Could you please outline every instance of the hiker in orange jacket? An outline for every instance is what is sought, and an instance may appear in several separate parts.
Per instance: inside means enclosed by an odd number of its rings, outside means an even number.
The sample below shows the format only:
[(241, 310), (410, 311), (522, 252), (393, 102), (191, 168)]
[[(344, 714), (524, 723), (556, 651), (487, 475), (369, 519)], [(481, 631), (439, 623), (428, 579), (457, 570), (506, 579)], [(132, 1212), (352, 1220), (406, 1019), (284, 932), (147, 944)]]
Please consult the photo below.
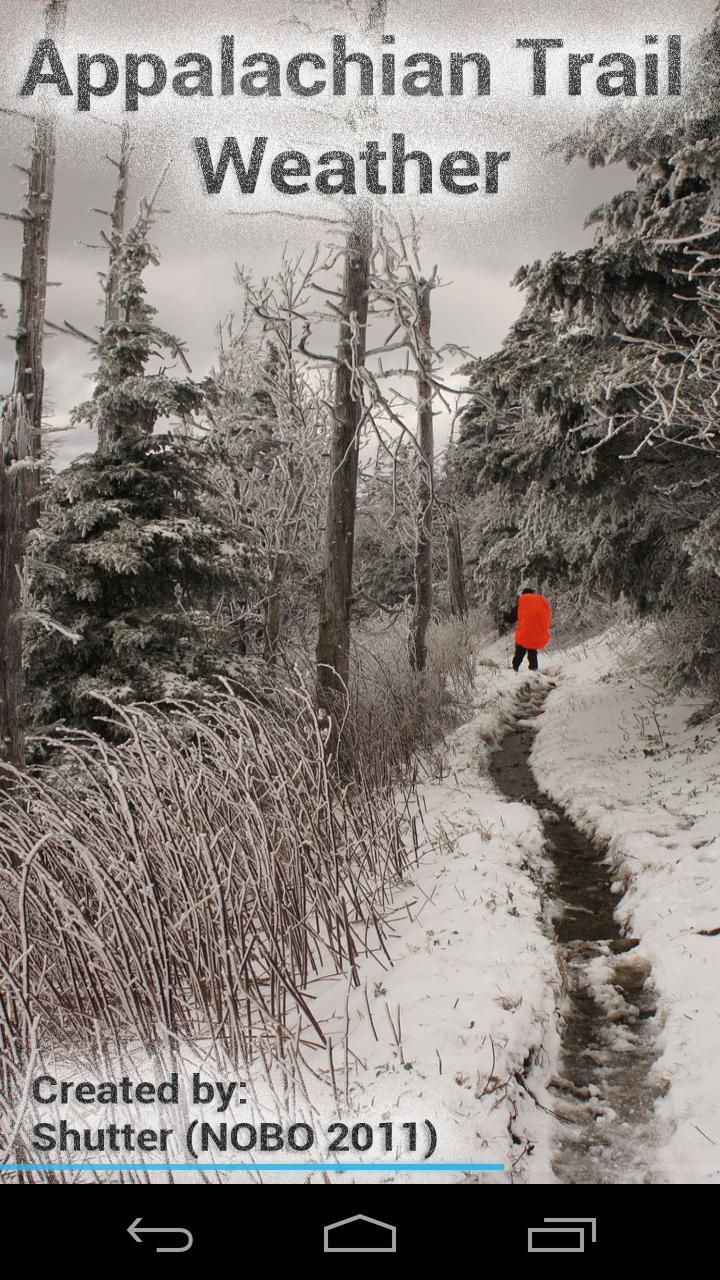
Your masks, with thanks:
[(530, 588), (524, 588), (515, 606), (504, 619), (509, 624), (516, 624), (515, 639), (516, 644), (512, 667), (517, 673), (527, 653), (529, 670), (538, 670), (538, 651), (543, 649), (549, 644), (552, 612), (548, 599)]

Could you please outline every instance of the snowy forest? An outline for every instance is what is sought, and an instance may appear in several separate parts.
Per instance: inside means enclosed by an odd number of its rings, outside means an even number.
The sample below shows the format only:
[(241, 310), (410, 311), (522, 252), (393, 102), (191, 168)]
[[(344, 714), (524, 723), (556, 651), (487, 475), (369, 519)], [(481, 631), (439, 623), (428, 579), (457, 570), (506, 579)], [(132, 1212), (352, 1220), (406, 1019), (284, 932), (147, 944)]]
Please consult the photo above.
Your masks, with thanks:
[[(587, 213), (590, 246), (516, 267), (523, 308), (496, 352), (482, 356), (435, 333), (434, 301), (446, 284), (421, 219), (362, 197), (310, 222), (315, 248), (294, 247), (292, 219), (278, 231), (275, 269), (261, 277), (242, 261), (242, 235), (230, 237), (228, 263), (238, 299), (232, 315), (218, 314), (213, 370), (197, 379), (181, 321), (166, 331), (152, 300), (173, 226), (161, 170), (138, 204), (133, 128), (106, 123), (107, 166), (98, 173), (98, 329), (86, 332), (63, 318), (51, 240), (55, 178), (65, 161), (51, 111), (1, 108), (25, 129), (28, 147), (3, 185), (1, 217), (16, 226), (19, 259), (5, 266), (2, 319), (15, 347), (14, 383), (2, 388), (0, 474), (0, 1144), (2, 1180), (44, 1182), (43, 1159), (68, 1161), (57, 1181), (107, 1178), (82, 1166), (100, 1153), (138, 1151), (131, 1129), (114, 1146), (101, 1114), (38, 1095), (36, 1079), (160, 1079), (210, 1061), (229, 1078), (250, 1079), (258, 1107), (320, 1127), (330, 1119), (397, 1117), (397, 1133), (372, 1158), (408, 1160), (400, 1122), (428, 1115), (438, 1132), (437, 1161), (467, 1163), (447, 1179), (512, 1182), (720, 1182), (718, 1093), (720, 905), (720, 11), (698, 45), (682, 102), (606, 111), (555, 145), (569, 166), (624, 166), (628, 189)], [(58, 466), (44, 398), (49, 341), (93, 377), (70, 422), (88, 431), (92, 448)], [(552, 641), (535, 670), (512, 670), (516, 602), (524, 590), (552, 602)], [(60, 31), (73, 0), (47, 0), (47, 33)]]

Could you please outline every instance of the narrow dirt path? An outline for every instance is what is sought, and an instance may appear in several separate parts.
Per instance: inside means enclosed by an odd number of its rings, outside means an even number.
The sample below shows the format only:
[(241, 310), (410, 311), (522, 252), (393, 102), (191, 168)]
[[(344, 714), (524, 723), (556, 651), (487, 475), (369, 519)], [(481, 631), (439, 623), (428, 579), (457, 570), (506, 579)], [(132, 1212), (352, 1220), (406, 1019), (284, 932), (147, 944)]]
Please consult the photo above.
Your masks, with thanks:
[(552, 887), (554, 898), (549, 915), (566, 984), (564, 1004), (560, 1075), (551, 1086), (558, 1122), (552, 1168), (561, 1183), (607, 1183), (652, 1182), (652, 1123), (655, 1094), (647, 1078), (657, 1055), (653, 1017), (656, 1013), (649, 966), (637, 951), (638, 940), (623, 936), (614, 915), (619, 899), (612, 891), (611, 870), (604, 859), (604, 850), (596, 848), (559, 807), (540, 791), (528, 762), (538, 721), (552, 684), (541, 677), (530, 677), (519, 686), (515, 724), (507, 733), (491, 760), (491, 775), (499, 790), (511, 800), (529, 802), (537, 808), (542, 822), (547, 851), (553, 863)]

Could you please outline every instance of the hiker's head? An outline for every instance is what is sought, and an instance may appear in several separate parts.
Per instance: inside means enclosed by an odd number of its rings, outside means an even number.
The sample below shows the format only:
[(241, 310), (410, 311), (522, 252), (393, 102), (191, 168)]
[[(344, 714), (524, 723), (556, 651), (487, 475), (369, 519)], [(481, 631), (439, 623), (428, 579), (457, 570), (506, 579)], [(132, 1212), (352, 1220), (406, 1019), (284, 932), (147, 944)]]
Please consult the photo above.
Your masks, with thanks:
[(533, 588), (525, 587), (527, 588), (522, 589), (521, 594), (524, 595), (532, 594), (536, 594)]

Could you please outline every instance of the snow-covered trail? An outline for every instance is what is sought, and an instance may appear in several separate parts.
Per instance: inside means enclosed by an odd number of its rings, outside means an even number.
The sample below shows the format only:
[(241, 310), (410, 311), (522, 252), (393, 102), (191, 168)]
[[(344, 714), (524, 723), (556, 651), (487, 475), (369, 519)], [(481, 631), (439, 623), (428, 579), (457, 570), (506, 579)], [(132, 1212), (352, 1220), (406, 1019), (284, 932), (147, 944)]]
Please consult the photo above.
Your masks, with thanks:
[(548, 1086), (557, 1122), (552, 1140), (552, 1171), (562, 1183), (654, 1182), (653, 1109), (655, 1094), (649, 1076), (658, 1053), (653, 1018), (656, 1012), (649, 962), (638, 950), (638, 939), (624, 935), (615, 913), (617, 902), (604, 849), (593, 844), (558, 805), (541, 793), (528, 761), (552, 681), (532, 675), (519, 685), (515, 706), (516, 717), (492, 757), (491, 774), (499, 789), (511, 800), (531, 804), (539, 811), (546, 847), (554, 868), (550, 883), (549, 919), (557, 944), (564, 987), (559, 1070)]
[[(497, 641), (479, 654), (474, 715), (437, 750), (418, 792), (424, 831), (422, 857), (399, 888), (388, 924), (388, 954), (365, 955), (358, 989), (341, 977), (319, 977), (311, 989), (316, 1015), (334, 1049), (336, 1088), (329, 1089), (326, 1052), (312, 1061), (316, 1082), (308, 1081), (313, 1109), (331, 1119), (394, 1122), (393, 1144), (384, 1159), (403, 1161), (403, 1123), (429, 1118), (438, 1128), (437, 1161), (502, 1161), (503, 1173), (386, 1172), (386, 1182), (467, 1181), (523, 1183), (720, 1181), (720, 1109), (716, 1076), (720, 1053), (720, 747), (716, 727), (689, 728), (693, 697), (669, 698), (648, 679), (648, 635), (632, 625), (546, 657), (540, 676), (516, 676), (510, 669), (507, 641)], [(492, 755), (517, 735), (516, 789), (493, 779)], [(563, 848), (583, 873), (578, 877), (557, 857)]]
[[(394, 1119), (398, 1128), (402, 1122), (428, 1116), (438, 1130), (437, 1161), (502, 1161), (504, 1172), (433, 1174), (432, 1180), (514, 1183), (553, 1178), (546, 1156), (552, 1119), (545, 1106), (544, 1083), (557, 1056), (556, 1010), (561, 983), (554, 947), (544, 920), (544, 855), (540, 821), (533, 807), (500, 797), (488, 774), (489, 753), (504, 731), (513, 689), (491, 655), (479, 665), (475, 713), (438, 751), (432, 776), (417, 784), (424, 831), (422, 858), (397, 894), (397, 908), (388, 924), (390, 966), (382, 956), (363, 959), (362, 988), (352, 991), (336, 979), (318, 985), (314, 1009), (334, 1043), (351, 1045), (352, 1061), (347, 1097), (348, 1115)], [(417, 1182), (420, 1174), (387, 1174), (389, 1182)]]
[(640, 944), (629, 953), (651, 969), (657, 1004), (657, 1057), (649, 1077), (656, 1126), (655, 1181), (720, 1183), (720, 866), (720, 740), (718, 716), (702, 715), (703, 697), (691, 691), (669, 692), (656, 666), (653, 628), (628, 622), (552, 658), (547, 668), (560, 678), (548, 696), (529, 761), (539, 787), (565, 810), (584, 834), (606, 850), (619, 925)]

